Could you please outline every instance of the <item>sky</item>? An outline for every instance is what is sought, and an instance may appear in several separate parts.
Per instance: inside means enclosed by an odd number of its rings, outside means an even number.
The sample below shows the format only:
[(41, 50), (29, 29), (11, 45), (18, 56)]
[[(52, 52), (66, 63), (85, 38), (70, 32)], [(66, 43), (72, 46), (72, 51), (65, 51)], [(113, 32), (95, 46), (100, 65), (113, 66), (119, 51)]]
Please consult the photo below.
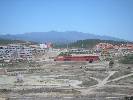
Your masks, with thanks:
[(95, 34), (102, 35), (112, 36), (124, 39), (133, 40), (133, 0), (0, 0), (0, 34), (20, 34), (30, 32), (37, 32), (58, 31), (76, 31)]

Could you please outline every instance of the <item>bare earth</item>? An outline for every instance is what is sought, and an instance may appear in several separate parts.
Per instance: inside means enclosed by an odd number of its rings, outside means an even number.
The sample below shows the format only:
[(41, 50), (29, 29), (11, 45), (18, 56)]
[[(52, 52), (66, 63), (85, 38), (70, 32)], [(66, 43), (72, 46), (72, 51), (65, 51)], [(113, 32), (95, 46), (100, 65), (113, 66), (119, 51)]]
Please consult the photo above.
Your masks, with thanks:
[[(131, 65), (122, 65), (117, 63), (111, 68), (110, 67), (107, 71), (108, 63), (109, 62), (96, 62), (92, 63), (84, 62), (55, 62), (52, 60), (45, 60), (39, 59), (41, 60), (35, 63), (41, 65), (36, 67), (31, 66), (27, 68), (26, 66), (20, 67), (15, 67), (11, 68), (7, 67), (7, 71), (7, 75), (0, 75), (0, 100), (6, 100), (4, 99), (11, 100), (124, 100), (125, 95), (126, 96), (133, 96), (133, 66)], [(21, 73), (23, 76), (23, 82), (19, 83), (20, 82), (16, 82), (16, 73)], [(130, 70), (127, 68), (130, 66)], [(9, 72), (8, 70), (9, 68), (10, 70)]]

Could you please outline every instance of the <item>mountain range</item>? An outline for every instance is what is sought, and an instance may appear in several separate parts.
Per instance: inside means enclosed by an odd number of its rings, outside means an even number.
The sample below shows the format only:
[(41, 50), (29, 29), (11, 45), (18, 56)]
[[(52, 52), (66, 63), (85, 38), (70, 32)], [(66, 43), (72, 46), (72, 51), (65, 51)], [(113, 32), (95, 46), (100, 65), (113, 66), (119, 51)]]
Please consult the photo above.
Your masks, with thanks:
[(59, 32), (57, 31), (50, 31), (48, 32), (33, 32), (21, 34), (17, 34), (13, 35), (9, 34), (4, 35), (0, 35), (0, 38), (6, 39), (21, 40), (33, 41), (42, 43), (45, 42), (60, 42), (58, 43), (63, 42), (73, 42), (78, 40), (91, 39), (95, 39), (108, 40), (123, 41), (123, 39), (116, 38), (114, 37), (106, 36), (102, 36), (93, 34), (80, 32), (74, 31)]

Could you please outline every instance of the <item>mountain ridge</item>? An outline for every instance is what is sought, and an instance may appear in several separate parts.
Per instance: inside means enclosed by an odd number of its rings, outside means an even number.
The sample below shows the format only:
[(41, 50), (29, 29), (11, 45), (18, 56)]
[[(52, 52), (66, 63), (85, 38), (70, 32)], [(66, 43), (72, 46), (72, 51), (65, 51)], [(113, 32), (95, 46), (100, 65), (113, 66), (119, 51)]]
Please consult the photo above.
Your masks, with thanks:
[(0, 35), (0, 38), (9, 39), (14, 39), (25, 40), (30, 41), (41, 42), (39, 43), (44, 42), (71, 42), (79, 40), (90, 39), (94, 39), (109, 40), (122, 41), (126, 41), (123, 39), (118, 38), (109, 36), (104, 36), (88, 33), (86, 33), (74, 31), (67, 31), (63, 32), (53, 31), (49, 31), (47, 32), (31, 32), (20, 34), (11, 35), (11, 34), (4, 35)]

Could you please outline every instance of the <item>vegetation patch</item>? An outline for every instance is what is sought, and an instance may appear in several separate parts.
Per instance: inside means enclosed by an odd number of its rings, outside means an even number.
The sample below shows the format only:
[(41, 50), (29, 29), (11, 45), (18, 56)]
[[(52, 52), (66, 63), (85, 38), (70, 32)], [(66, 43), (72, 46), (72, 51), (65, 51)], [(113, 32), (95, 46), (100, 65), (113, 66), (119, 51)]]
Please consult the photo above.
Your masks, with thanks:
[(119, 60), (120, 63), (127, 64), (133, 64), (133, 54), (129, 54), (123, 57), (123, 58)]

